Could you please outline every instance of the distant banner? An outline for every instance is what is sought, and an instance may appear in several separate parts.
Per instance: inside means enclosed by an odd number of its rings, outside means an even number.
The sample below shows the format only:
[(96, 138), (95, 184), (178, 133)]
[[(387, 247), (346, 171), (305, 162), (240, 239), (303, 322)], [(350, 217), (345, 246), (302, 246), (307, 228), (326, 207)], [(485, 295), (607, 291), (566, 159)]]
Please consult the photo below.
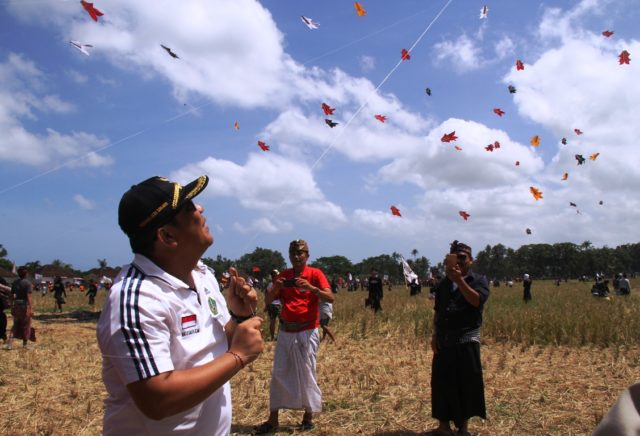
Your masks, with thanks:
[(406, 282), (410, 283), (414, 280), (417, 280), (418, 278), (417, 274), (414, 273), (409, 265), (405, 260), (403, 256), (400, 256), (401, 262), (403, 268), (403, 272)]

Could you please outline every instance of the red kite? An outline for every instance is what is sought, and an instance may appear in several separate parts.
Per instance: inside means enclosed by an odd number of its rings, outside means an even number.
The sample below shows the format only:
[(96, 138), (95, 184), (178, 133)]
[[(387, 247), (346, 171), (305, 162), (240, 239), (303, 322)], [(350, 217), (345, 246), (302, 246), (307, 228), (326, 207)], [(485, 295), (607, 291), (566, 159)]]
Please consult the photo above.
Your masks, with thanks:
[(466, 211), (459, 211), (459, 214), (466, 222), (470, 216)]
[(540, 145), (540, 138), (538, 135), (534, 135), (531, 139), (531, 141), (530, 141), (532, 146), (537, 147)]
[(630, 53), (626, 50), (624, 50), (620, 53), (619, 58), (619, 63), (620, 65), (625, 64), (629, 64), (630, 62)]
[(354, 5), (356, 12), (358, 16), (365, 16), (366, 14), (366, 12), (362, 5), (358, 2), (355, 2)]
[(399, 209), (396, 207), (392, 205), (390, 208), (392, 214), (395, 216), (401, 217), (402, 216)]
[(321, 106), (324, 113), (326, 115), (333, 115), (335, 108), (330, 107), (328, 104), (324, 103), (323, 102)]
[(605, 30), (607, 31), (603, 31), (602, 34), (604, 36), (607, 38), (611, 37), (614, 33), (613, 31)]
[(386, 116), (382, 115), (378, 115), (380, 114), (374, 116), (374, 118), (375, 118), (380, 121), (380, 122), (385, 123), (386, 120)]
[(543, 198), (542, 193), (541, 191), (540, 191), (536, 188), (532, 186), (530, 188), (531, 195), (532, 194), (536, 201), (542, 198)]
[(442, 136), (441, 141), (444, 142), (449, 142), (457, 140), (459, 138), (455, 135), (455, 131), (450, 132), (452, 133), (445, 134)]
[(516, 161), (515, 164), (515, 166), (520, 166), (520, 162), (518, 161)]
[(401, 51), (401, 58), (403, 61), (412, 59), (409, 53), (406, 49), (403, 48)]
[(234, 124), (234, 129), (239, 130), (239, 125), (238, 121), (235, 121)]
[(494, 108), (493, 111), (495, 114), (501, 117), (505, 114), (505, 112), (499, 108)]
[(269, 151), (270, 149), (270, 148), (267, 144), (262, 141), (258, 141), (257, 143), (258, 145), (262, 150), (263, 151)]
[(522, 61), (518, 59), (516, 62), (516, 67), (517, 71), (524, 70), (524, 65)]
[(103, 16), (103, 13), (99, 10), (93, 6), (93, 3), (89, 3), (83, 0), (80, 1), (83, 7), (88, 13), (93, 20), (97, 22), (99, 16)]
[(492, 152), (494, 151), (494, 145), (492, 144), (490, 144), (484, 148), (486, 149), (484, 150)]
[(562, 181), (566, 181), (568, 178), (568, 174), (569, 173), (565, 172), (562, 177), (561, 179)]
[(589, 156), (589, 158), (590, 160), (595, 161), (598, 157), (600, 153), (594, 153)]
[(499, 149), (500, 148), (500, 144), (499, 141), (495, 141), (494, 144), (493, 143), (495, 149)]
[(576, 128), (575, 127), (574, 131), (576, 134), (577, 135), (582, 135), (583, 133), (580, 129)]

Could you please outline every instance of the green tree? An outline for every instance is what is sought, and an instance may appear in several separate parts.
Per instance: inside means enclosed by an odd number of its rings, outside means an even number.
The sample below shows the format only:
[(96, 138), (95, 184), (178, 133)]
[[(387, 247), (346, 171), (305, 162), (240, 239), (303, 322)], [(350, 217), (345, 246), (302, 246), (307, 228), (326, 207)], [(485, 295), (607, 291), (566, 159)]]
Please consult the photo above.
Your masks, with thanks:
[(388, 275), (391, 280), (396, 283), (402, 283), (404, 279), (402, 271), (402, 267), (399, 262), (394, 259), (394, 257), (386, 254), (381, 255), (364, 259), (359, 263), (354, 265), (355, 274), (362, 277), (368, 277), (372, 269), (375, 269), (379, 272), (380, 276)]
[[(237, 262), (238, 271), (250, 274), (258, 278), (267, 277), (269, 272), (274, 269), (282, 269), (286, 268), (285, 259), (279, 251), (258, 247), (251, 253), (243, 254)], [(254, 266), (260, 269), (260, 273), (252, 273)]]
[(5, 258), (8, 254), (7, 250), (4, 248), (2, 244), (0, 244), (0, 267), (9, 271), (11, 271), (13, 266), (13, 263), (9, 260)]
[(348, 273), (354, 270), (354, 266), (350, 260), (343, 256), (334, 255), (336, 256), (322, 257), (315, 260), (315, 261), (309, 265), (318, 268), (322, 271), (329, 280), (334, 277), (346, 277)]
[(220, 255), (217, 255), (215, 259), (208, 257), (202, 259), (202, 262), (214, 270), (217, 278), (219, 279), (223, 273), (228, 271), (229, 267), (231, 267), (235, 262)]

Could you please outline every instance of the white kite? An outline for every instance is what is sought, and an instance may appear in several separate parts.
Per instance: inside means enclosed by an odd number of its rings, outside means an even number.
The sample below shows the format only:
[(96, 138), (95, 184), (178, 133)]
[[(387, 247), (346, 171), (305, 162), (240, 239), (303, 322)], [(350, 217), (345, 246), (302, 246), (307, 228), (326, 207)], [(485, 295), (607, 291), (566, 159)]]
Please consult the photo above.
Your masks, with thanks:
[(77, 41), (69, 41), (70, 44), (76, 48), (81, 52), (87, 56), (91, 55), (90, 54), (88, 50), (89, 48), (93, 48), (93, 45), (87, 44), (83, 44)]
[(308, 17), (302, 16), (300, 17), (302, 21), (308, 28), (312, 30), (317, 29), (319, 28), (320, 24), (315, 22), (310, 18)]
[(403, 272), (405, 279), (407, 283), (411, 283), (413, 280), (417, 280), (418, 278), (417, 274), (414, 273), (409, 265), (405, 260), (403, 256), (400, 256), (401, 262), (403, 268)]
[(484, 19), (488, 17), (488, 13), (489, 9), (487, 5), (484, 5), (481, 9), (480, 15), (480, 19)]

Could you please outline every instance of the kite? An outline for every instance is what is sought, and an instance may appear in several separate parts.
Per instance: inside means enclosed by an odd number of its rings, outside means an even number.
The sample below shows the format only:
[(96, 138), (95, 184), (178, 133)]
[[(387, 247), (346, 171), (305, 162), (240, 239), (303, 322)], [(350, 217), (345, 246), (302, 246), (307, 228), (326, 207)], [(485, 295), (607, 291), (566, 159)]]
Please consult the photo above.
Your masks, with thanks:
[(89, 48), (93, 48), (93, 45), (87, 44), (83, 44), (77, 41), (69, 41), (70, 44), (76, 48), (81, 52), (87, 56), (91, 55), (87, 49)]
[(330, 106), (325, 103), (322, 103), (321, 107), (324, 112), (325, 115), (333, 115), (335, 108), (330, 107)]
[(530, 143), (531, 143), (532, 146), (537, 147), (540, 145), (540, 138), (538, 135), (534, 135), (531, 139)]
[(515, 164), (515, 166), (520, 166), (520, 162), (518, 161), (516, 161)]
[(577, 135), (582, 135), (583, 133), (580, 129), (576, 128), (575, 127), (574, 131), (576, 134)]
[(599, 205), (603, 205), (603, 201), (601, 199), (599, 202)]
[(235, 121), (234, 124), (234, 129), (239, 130), (239, 125), (238, 121)]
[(499, 108), (494, 108), (493, 111), (495, 114), (501, 117), (505, 114), (505, 112)]
[(459, 211), (459, 214), (466, 222), (470, 216), (466, 211)]
[(401, 58), (403, 61), (412, 59), (408, 51), (404, 48), (401, 51)]
[(620, 65), (625, 64), (629, 64), (630, 62), (630, 53), (626, 50), (624, 50), (620, 53), (619, 58), (619, 63)]
[(363, 7), (359, 2), (355, 2), (354, 5), (356, 12), (358, 16), (364, 16), (366, 15), (366, 11)]
[(532, 194), (536, 201), (543, 198), (542, 193), (542, 192), (538, 190), (538, 189), (532, 186), (530, 188), (531, 195)]
[(490, 144), (484, 148), (486, 149), (484, 150), (488, 151), (493, 152), (494, 148), (493, 144)]
[(577, 204), (572, 202), (569, 203), (571, 207), (577, 207)]
[(567, 139), (563, 137), (561, 140), (561, 143), (564, 145), (568, 144), (567, 143)]
[(317, 29), (320, 27), (319, 23), (314, 22), (311, 18), (303, 16), (300, 17), (302, 21), (308, 28), (312, 30)]
[(399, 209), (395, 206), (392, 205), (390, 208), (392, 214), (395, 216), (401, 217), (402, 216)]
[(455, 131), (450, 132), (452, 133), (445, 134), (442, 136), (441, 141), (444, 142), (449, 142), (457, 140), (459, 138), (455, 135)]
[(385, 123), (386, 119), (386, 116), (382, 115), (378, 115), (380, 114), (376, 115), (375, 114), (374, 118), (383, 123)]
[(454, 145), (454, 148), (458, 151), (462, 151), (462, 148), (456, 145)]
[(499, 149), (500, 148), (500, 144), (499, 141), (495, 141), (493, 145), (495, 149)]
[(562, 181), (566, 181), (568, 178), (568, 174), (569, 173), (565, 172), (562, 177), (561, 179)]
[(173, 52), (170, 48), (161, 44), (161, 47), (172, 57), (176, 59), (179, 59), (178, 55)]
[(83, 0), (80, 1), (83, 7), (88, 13), (93, 20), (97, 22), (99, 16), (103, 16), (103, 13), (99, 10), (93, 6), (93, 3), (89, 3)]
[(595, 161), (598, 157), (600, 153), (594, 153), (589, 156), (589, 158), (590, 160)]
[(509, 92), (513, 94), (517, 93), (516, 92), (516, 87), (512, 85), (509, 85), (508, 88)]
[(517, 71), (524, 70), (524, 65), (522, 61), (518, 59), (516, 62), (516, 69)]
[(613, 31), (606, 30), (602, 32), (602, 35), (607, 38), (611, 37), (614, 33)]
[(258, 141), (257, 143), (259, 147), (260, 147), (262, 151), (269, 151), (270, 149), (270, 148), (267, 144), (262, 141)]
[(532, 232), (530, 228), (526, 228), (526, 234), (530, 235), (531, 233), (532, 235)]
[(325, 122), (328, 126), (332, 128), (338, 125), (339, 123), (333, 121), (329, 119), (325, 119)]
[(585, 160), (585, 158), (580, 154), (575, 154), (575, 159), (576, 159), (578, 163), (576, 164), (580, 165), (584, 164)]
[(485, 19), (488, 17), (488, 13), (489, 9), (487, 5), (485, 5), (481, 8), (480, 15), (480, 19)]
[(430, 88), (426, 88), (425, 91), (428, 96), (431, 96), (432, 94), (432, 92)]

